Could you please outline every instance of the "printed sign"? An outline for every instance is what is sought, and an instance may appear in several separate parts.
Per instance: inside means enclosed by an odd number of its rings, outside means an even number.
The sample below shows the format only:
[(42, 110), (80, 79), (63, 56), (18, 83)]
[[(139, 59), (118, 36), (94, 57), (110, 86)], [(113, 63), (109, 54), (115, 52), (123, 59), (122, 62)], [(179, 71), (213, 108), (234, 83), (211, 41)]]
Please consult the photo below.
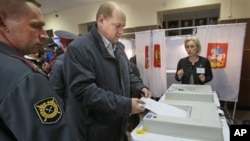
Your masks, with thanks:
[(226, 66), (227, 59), (228, 43), (208, 43), (207, 57), (210, 62), (212, 68), (225, 68)]

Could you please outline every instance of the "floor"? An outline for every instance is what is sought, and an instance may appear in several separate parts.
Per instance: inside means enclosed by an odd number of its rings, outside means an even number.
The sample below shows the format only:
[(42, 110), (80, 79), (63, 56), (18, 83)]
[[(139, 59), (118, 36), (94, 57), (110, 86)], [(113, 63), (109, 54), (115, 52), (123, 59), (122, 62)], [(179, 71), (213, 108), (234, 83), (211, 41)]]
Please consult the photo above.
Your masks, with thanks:
[[(232, 117), (233, 113), (233, 110), (228, 110), (230, 115), (231, 116), (227, 116), (229, 117), (228, 120), (232, 122), (229, 123), (237, 125), (242, 125), (243, 123), (246, 124), (250, 124), (250, 110), (244, 110), (236, 109), (235, 115), (233, 119)], [(247, 120), (249, 120), (249, 123), (246, 123)]]
[(247, 120), (248, 120), (249, 123), (247, 123), (248, 124), (250, 124), (250, 108), (248, 107), (242, 107), (236, 106), (235, 114), (234, 111), (234, 105), (231, 103), (229, 103), (229, 105), (224, 106), (224, 103), (221, 103), (221, 108), (224, 112), (226, 117), (227, 117), (229, 125), (230, 124), (238, 125), (247, 124), (246, 123)]

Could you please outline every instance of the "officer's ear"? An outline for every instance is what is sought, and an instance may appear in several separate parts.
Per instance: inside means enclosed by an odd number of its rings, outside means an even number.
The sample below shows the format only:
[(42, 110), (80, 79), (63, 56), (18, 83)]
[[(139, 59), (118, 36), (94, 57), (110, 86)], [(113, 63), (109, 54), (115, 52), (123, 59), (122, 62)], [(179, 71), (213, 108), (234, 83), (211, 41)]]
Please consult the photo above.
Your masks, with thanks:
[(0, 31), (8, 31), (7, 27), (5, 23), (5, 18), (6, 20), (5, 16), (6, 17), (4, 13), (0, 11)]
[(1, 11), (0, 13), (0, 26), (3, 26), (4, 24), (4, 15)]

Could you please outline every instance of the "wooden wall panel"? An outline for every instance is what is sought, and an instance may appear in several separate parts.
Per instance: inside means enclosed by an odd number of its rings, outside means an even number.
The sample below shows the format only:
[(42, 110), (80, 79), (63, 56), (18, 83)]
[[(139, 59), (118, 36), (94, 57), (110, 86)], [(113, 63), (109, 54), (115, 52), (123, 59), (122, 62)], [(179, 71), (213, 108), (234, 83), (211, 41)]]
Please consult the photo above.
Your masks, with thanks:
[(244, 49), (250, 49), (250, 39), (249, 41), (250, 35), (250, 24), (249, 26), (250, 22), (250, 19), (231, 19), (233, 20), (229, 20), (219, 21), (220, 24), (236, 23), (247, 23), (247, 27), (246, 31), (245, 42)]
[[(131, 28), (125, 28), (124, 31), (124, 35), (121, 36), (121, 38), (131, 38), (135, 39), (135, 34), (133, 33), (137, 32), (151, 30), (159, 29), (162, 28), (158, 25), (150, 25), (148, 26), (143, 26)], [(132, 34), (127, 34), (130, 33)]]
[[(241, 75), (241, 79), (248, 80), (250, 80), (250, 50), (246, 50), (246, 48), (243, 52), (242, 64)], [(250, 104), (250, 101), (249, 102)]]
[(239, 95), (238, 100), (239, 98), (238, 105), (237, 107), (240, 108), (247, 108), (247, 106), (249, 110), (250, 106), (250, 80), (241, 80), (240, 83), (240, 88)]
[(250, 62), (249, 64), (250, 56), (250, 39), (249, 41), (250, 35), (250, 20), (249, 18), (247, 19), (236, 19), (220, 21), (219, 23), (221, 24), (232, 23), (247, 23), (246, 34), (245, 38), (243, 54), (242, 63), (241, 74), (240, 83), (240, 87), (238, 101), (238, 108), (244, 108), (250, 109)]
[(125, 28), (124, 30), (124, 34), (120, 37), (122, 38), (133, 39), (135, 39), (135, 28)]
[(142, 31), (151, 30), (160, 29), (160, 26), (158, 25), (148, 25), (150, 26), (145, 26), (135, 27), (135, 31), (137, 32)]

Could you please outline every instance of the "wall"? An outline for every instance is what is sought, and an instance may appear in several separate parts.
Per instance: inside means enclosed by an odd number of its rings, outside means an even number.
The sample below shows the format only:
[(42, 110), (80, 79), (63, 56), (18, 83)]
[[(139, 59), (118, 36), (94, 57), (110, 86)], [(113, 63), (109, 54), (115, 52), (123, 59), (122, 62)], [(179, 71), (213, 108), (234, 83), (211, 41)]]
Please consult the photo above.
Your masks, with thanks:
[(249, 18), (250, 16), (250, 8), (249, 10), (250, 5), (250, 1), (248, 0), (220, 0), (222, 4), (221, 7), (221, 20), (236, 19)]
[[(149, 25), (158, 25), (160, 20), (158, 19), (160, 18), (157, 14), (158, 11), (172, 10), (176, 9), (185, 8), (208, 5), (217, 4), (221, 4), (221, 9), (220, 18), (224, 20), (232, 18), (236, 19), (237, 18), (246, 18), (250, 17), (250, 9), (249, 11), (250, 4), (250, 0), (114, 0), (125, 10), (127, 17), (127, 24), (126, 28), (142, 26)], [(45, 16), (46, 24), (45, 29), (50, 29), (57, 30), (62, 29), (70, 31), (76, 34), (80, 33), (78, 25), (81, 24), (90, 22), (95, 21), (95, 15), (100, 3), (96, 3), (94, 4), (85, 5), (74, 8), (61, 11), (54, 13), (43, 15)], [(54, 16), (58, 13), (58, 17)]]

